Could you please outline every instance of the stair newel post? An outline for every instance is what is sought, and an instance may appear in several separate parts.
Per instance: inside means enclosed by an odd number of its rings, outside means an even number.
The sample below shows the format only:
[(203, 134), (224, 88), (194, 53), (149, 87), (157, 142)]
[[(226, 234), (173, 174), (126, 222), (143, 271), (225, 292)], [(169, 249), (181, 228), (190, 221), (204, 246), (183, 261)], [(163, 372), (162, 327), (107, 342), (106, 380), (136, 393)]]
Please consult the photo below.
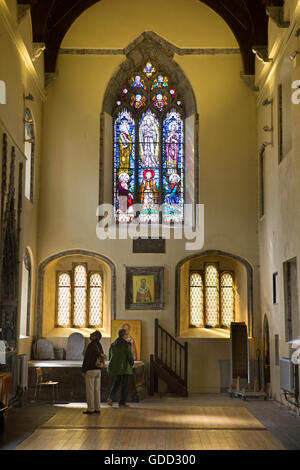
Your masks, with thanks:
[(154, 394), (154, 378), (153, 361), (153, 356), (151, 353), (150, 358), (150, 395), (153, 396)]
[(155, 319), (155, 357), (154, 355), (156, 361), (158, 358), (158, 319)]
[(165, 334), (165, 340), (166, 344), (165, 353), (165, 363), (167, 366), (168, 362), (168, 337), (166, 333)]
[(180, 361), (179, 368), (180, 368), (179, 372), (179, 376), (182, 377), (182, 347), (179, 348), (180, 354)]
[(184, 344), (185, 357), (184, 358), (184, 383), (186, 388), (187, 388), (188, 376), (188, 344), (186, 341)]
[(172, 353), (173, 347), (172, 338), (170, 338), (170, 367), (173, 371), (172, 364), (173, 361), (172, 360)]

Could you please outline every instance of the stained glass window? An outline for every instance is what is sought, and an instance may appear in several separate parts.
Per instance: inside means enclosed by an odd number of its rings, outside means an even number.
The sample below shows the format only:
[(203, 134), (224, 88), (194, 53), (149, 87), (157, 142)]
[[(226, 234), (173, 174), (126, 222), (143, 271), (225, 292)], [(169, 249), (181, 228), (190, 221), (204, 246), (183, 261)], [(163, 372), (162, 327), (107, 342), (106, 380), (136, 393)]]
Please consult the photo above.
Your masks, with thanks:
[(192, 273), (190, 276), (190, 322), (192, 326), (200, 327), (204, 325), (203, 306), (203, 284), (202, 277), (200, 273)]
[(100, 273), (94, 273), (90, 276), (89, 289), (89, 325), (95, 327), (102, 326), (102, 279)]
[[(148, 61), (142, 70), (130, 76), (127, 82), (120, 90), (120, 96), (116, 103), (116, 109), (114, 115), (114, 197), (115, 217), (118, 222), (130, 222), (134, 217), (133, 205), (137, 203), (141, 204), (139, 219), (141, 223), (158, 222), (182, 223), (184, 215), (184, 127), (183, 112), (180, 101), (175, 99), (176, 89), (170, 77), (158, 70), (155, 65)], [(162, 217), (159, 213), (159, 208), (163, 205)]]
[(133, 203), (135, 192), (135, 123), (131, 113), (124, 108), (117, 116), (114, 127), (114, 178), (115, 182), (114, 191), (114, 197), (115, 217), (121, 222), (129, 222), (133, 217)]
[(66, 327), (70, 324), (71, 302), (71, 279), (70, 274), (66, 273), (61, 273), (58, 277), (58, 295), (57, 318), (57, 322), (58, 326)]
[(224, 326), (229, 327), (233, 320), (234, 308), (234, 297), (233, 282), (233, 278), (232, 274), (228, 273), (223, 273), (221, 276), (221, 293), (220, 297), (221, 311), (221, 324)]
[(139, 161), (138, 176), (139, 198), (139, 202), (142, 206), (140, 217), (141, 222), (147, 222), (151, 221), (155, 222), (159, 222), (159, 212), (158, 207), (159, 203), (160, 181), (160, 176), (159, 145), (160, 141), (159, 128), (159, 122), (155, 115), (151, 110), (147, 110), (142, 116), (139, 123)]
[(57, 325), (63, 327), (67, 327), (71, 325), (78, 328), (87, 327), (102, 327), (103, 323), (103, 286), (102, 275), (100, 272), (88, 271), (88, 266), (83, 264), (76, 264), (73, 268), (73, 274), (66, 272), (57, 274)]
[(235, 321), (235, 303), (234, 280), (232, 273), (223, 271), (219, 273), (218, 264), (207, 264), (203, 272), (194, 272), (190, 273), (190, 325), (198, 327), (204, 326), (213, 328), (220, 327), (230, 327), (231, 322)]
[(167, 113), (163, 126), (163, 138), (164, 142), (163, 151), (163, 176), (164, 198), (164, 210), (163, 217), (165, 221), (172, 221), (178, 223), (183, 220), (183, 204), (184, 200), (183, 196), (184, 178), (184, 143), (183, 122), (178, 111), (172, 110)]

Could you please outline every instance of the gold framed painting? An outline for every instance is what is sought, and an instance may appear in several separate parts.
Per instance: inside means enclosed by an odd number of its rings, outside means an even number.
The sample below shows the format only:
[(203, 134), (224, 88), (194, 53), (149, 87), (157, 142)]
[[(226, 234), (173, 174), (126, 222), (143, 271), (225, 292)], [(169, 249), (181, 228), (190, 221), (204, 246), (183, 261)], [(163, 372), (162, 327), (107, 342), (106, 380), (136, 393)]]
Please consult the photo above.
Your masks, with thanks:
[(140, 310), (163, 309), (164, 301), (164, 267), (126, 267), (126, 294), (125, 301), (126, 309)]
[(111, 325), (111, 344), (118, 338), (118, 331), (121, 329), (125, 329), (128, 333), (128, 341), (130, 342), (135, 361), (140, 360), (141, 356), (141, 324), (142, 324), (141, 320), (112, 320)]

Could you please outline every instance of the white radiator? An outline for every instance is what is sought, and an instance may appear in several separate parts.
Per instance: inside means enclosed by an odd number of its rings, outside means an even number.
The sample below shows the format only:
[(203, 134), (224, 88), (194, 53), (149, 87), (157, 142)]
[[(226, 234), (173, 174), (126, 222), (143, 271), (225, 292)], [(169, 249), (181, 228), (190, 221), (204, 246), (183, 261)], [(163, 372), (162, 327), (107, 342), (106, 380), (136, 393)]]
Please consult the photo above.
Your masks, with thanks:
[(28, 387), (28, 355), (24, 354), (17, 356), (17, 386), (23, 389), (27, 389)]
[(289, 358), (281, 358), (280, 361), (280, 385), (281, 389), (287, 392), (294, 393), (295, 389), (294, 378), (294, 371), (293, 364)]

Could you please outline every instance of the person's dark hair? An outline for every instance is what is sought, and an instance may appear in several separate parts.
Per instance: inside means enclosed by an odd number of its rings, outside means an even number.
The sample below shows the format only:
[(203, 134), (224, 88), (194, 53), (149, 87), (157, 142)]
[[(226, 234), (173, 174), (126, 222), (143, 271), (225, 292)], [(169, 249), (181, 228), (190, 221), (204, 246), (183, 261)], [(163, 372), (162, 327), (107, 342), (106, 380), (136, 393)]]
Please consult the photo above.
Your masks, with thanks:
[(100, 340), (102, 337), (102, 335), (100, 331), (96, 330), (91, 334), (98, 340)]
[(118, 331), (118, 335), (120, 339), (121, 338), (128, 333), (126, 331), (125, 329), (121, 329)]

